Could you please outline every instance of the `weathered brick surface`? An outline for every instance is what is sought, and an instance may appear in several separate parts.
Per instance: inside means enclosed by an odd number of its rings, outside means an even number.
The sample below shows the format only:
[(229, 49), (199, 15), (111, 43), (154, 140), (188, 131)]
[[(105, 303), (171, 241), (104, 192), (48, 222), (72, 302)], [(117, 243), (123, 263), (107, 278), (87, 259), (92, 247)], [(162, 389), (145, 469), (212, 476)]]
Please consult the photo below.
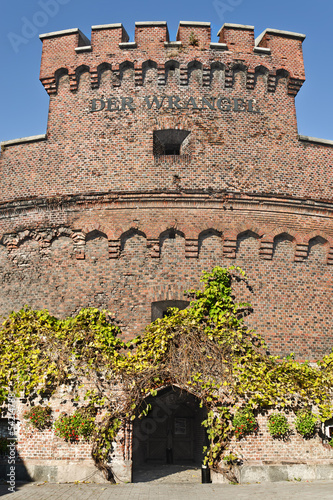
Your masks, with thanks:
[[(295, 416), (287, 413), (287, 417), (290, 427), (290, 434), (284, 439), (272, 438), (268, 430), (268, 417), (273, 411), (269, 410), (266, 414), (258, 415), (256, 419), (258, 428), (256, 432), (238, 440), (233, 440), (230, 445), (230, 453), (236, 453), (239, 458), (243, 460), (244, 465), (259, 464), (322, 464), (333, 465), (333, 451), (331, 447), (323, 442), (319, 423), (317, 431), (314, 436), (308, 439), (304, 439), (297, 432), (295, 428)], [(19, 404), (18, 418), (22, 421), (19, 426), (17, 451), (19, 459), (28, 464), (39, 463), (52, 464), (59, 467), (63, 463), (79, 463), (83, 465), (92, 465), (91, 450), (91, 444), (82, 440), (75, 443), (68, 443), (56, 436), (53, 430), (37, 431), (23, 419), (23, 415), (27, 408), (26, 404)], [(132, 426), (128, 424), (119, 433), (113, 447), (110, 463), (116, 469), (122, 464), (126, 469), (126, 464), (131, 459), (132, 433)], [(73, 412), (73, 400), (53, 397), (51, 403), (54, 419), (58, 418), (61, 412)], [(141, 426), (145, 429), (144, 436), (149, 439), (149, 427)]]
[[(331, 148), (299, 142), (298, 138), (294, 102), (295, 79), (301, 85), (304, 79), (301, 40), (273, 35), (265, 36), (262, 42), (271, 48), (271, 54), (253, 53), (253, 30), (224, 29), (224, 38), (229, 43), (228, 50), (209, 49), (210, 29), (180, 26), (179, 35), (182, 47), (165, 47), (166, 27), (136, 27), (137, 49), (119, 48), (122, 29), (92, 30), (92, 52), (75, 53), (79, 33), (44, 39), (41, 78), (51, 96), (47, 138), (45, 142), (13, 146), (6, 150), (1, 161), (3, 185), (1, 196), (2, 201), (46, 195), (57, 196), (91, 192), (116, 192), (166, 190), (174, 188), (174, 175), (179, 177), (179, 188), (183, 190), (228, 190), (302, 197), (314, 197), (327, 200), (331, 198), (332, 190), (330, 171)], [(175, 127), (191, 130), (191, 161), (185, 166), (181, 160), (168, 169), (164, 163), (156, 162), (152, 153), (152, 137), (154, 129)], [(184, 104), (192, 95), (200, 107), (202, 97), (215, 97), (215, 109), (195, 110), (190, 102), (188, 110), (168, 109), (168, 97), (159, 111), (154, 104), (149, 111), (142, 98), (153, 95), (160, 96), (177, 95)], [(136, 110), (90, 112), (92, 98), (111, 98), (119, 99), (128, 96), (134, 97), (137, 106)], [(261, 113), (222, 111), (216, 107), (218, 98), (253, 100), (253, 108)], [(167, 70), (170, 59), (178, 66), (173, 75)], [(199, 46), (188, 45), (191, 32)], [(125, 61), (134, 68), (124, 67)]]
[[(167, 197), (155, 201), (151, 199), (146, 208), (120, 208), (120, 202), (110, 203), (108, 211), (103, 203), (99, 210), (95, 203), (83, 210), (76, 206), (7, 217), (7, 229), (0, 252), (0, 261), (2, 281), (2, 312), (7, 313), (28, 304), (36, 308), (48, 308), (53, 314), (62, 316), (74, 314), (82, 307), (97, 305), (114, 311), (122, 326), (127, 338), (139, 333), (151, 319), (151, 303), (156, 301), (182, 299), (184, 290), (197, 286), (202, 270), (218, 265), (238, 264), (247, 272), (254, 292), (239, 291), (239, 296), (251, 301), (255, 311), (247, 321), (264, 335), (273, 353), (286, 354), (292, 351), (300, 358), (316, 359), (331, 349), (332, 343), (331, 303), (332, 283), (332, 266), (328, 265), (332, 243), (332, 232), (326, 217), (310, 214), (258, 213), (230, 200), (219, 209), (220, 202), (205, 200), (188, 209), (182, 200), (172, 202), (173, 208), (163, 206)], [(173, 227), (176, 235), (170, 239)], [(277, 226), (277, 217), (283, 223)], [(157, 201), (160, 207), (152, 207)]]
[[(151, 318), (151, 302), (184, 299), (184, 290), (197, 287), (201, 272), (217, 265), (239, 264), (248, 274), (252, 292), (239, 285), (236, 295), (253, 303), (254, 313), (246, 320), (265, 337), (272, 353), (284, 355), (294, 351), (298, 359), (317, 359), (331, 350), (333, 342), (331, 305), (332, 301), (333, 229), (332, 180), (333, 146), (298, 139), (294, 98), (304, 81), (301, 37), (267, 31), (254, 51), (253, 28), (227, 25), (221, 30), (219, 44), (211, 44), (210, 26), (180, 23), (176, 42), (170, 42), (166, 24), (136, 25), (134, 45), (121, 25), (92, 29), (91, 44), (78, 32), (44, 38), (40, 79), (51, 97), (46, 139), (4, 146), (1, 154), (0, 229), (1, 315), (25, 306), (44, 308), (61, 317), (77, 313), (81, 307), (96, 306), (114, 311), (127, 339), (142, 331)], [(319, 438), (306, 442), (294, 435), (289, 442), (273, 441), (268, 435), (262, 420), (258, 438), (244, 440), (238, 447), (248, 461), (330, 461), (333, 453), (322, 446)], [(20, 455), (27, 460), (89, 460), (89, 445), (69, 446), (46, 434), (32, 434), (23, 424), (19, 444)], [(191, 131), (179, 156), (157, 155), (153, 141), (154, 131), (172, 129)], [(130, 460), (130, 449), (121, 446), (115, 461)], [(60, 404), (54, 403), (54, 409), (64, 409)]]
[(257, 419), (258, 429), (256, 433), (248, 436), (232, 443), (231, 447), (238, 455), (243, 457), (245, 464), (278, 464), (313, 463), (332, 464), (333, 452), (329, 445), (323, 445), (321, 437), (317, 434), (313, 437), (305, 440), (295, 429), (295, 417), (287, 414), (288, 422), (290, 426), (290, 434), (284, 439), (272, 438), (268, 430), (268, 415), (259, 415)]

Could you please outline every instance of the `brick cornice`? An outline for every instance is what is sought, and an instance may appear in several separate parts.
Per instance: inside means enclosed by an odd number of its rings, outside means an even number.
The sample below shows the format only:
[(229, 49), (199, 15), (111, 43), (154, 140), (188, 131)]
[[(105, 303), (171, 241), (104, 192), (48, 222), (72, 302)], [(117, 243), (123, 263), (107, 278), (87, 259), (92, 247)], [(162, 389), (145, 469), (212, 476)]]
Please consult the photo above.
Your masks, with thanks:
[(298, 198), (289, 198), (282, 195), (243, 193), (229, 192), (224, 190), (218, 191), (201, 192), (193, 190), (183, 190), (185, 191), (139, 192), (89, 193), (77, 195), (47, 198), (22, 199), (0, 204), (0, 218), (36, 210), (43, 211), (50, 211), (60, 209), (75, 212), (78, 208), (81, 212), (84, 207), (88, 209), (92, 208), (113, 210), (124, 209), (156, 209), (194, 208), (207, 210), (211, 209), (238, 210), (256, 212), (294, 214), (319, 217), (329, 219), (333, 218), (333, 202), (326, 200), (313, 200)]

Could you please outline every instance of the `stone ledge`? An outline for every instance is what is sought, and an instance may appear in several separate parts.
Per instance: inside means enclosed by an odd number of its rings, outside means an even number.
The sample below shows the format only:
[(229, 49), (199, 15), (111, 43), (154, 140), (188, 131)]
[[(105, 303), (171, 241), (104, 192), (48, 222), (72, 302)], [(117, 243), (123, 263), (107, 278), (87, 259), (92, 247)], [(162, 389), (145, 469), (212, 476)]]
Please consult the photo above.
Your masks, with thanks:
[(256, 53), (269, 54), (267, 55), (271, 54), (271, 49), (263, 47), (254, 47), (253, 51)]
[(180, 47), (182, 46), (182, 42), (180, 41), (171, 41), (169, 42), (164, 42), (164, 47), (167, 48), (175, 48)]
[(324, 464), (320, 465), (306, 464), (286, 464), (284, 465), (271, 465), (249, 466), (244, 466), (240, 467), (240, 480), (241, 484), (249, 482), (253, 483), (260, 482), (268, 482), (289, 481), (295, 478), (307, 481), (312, 480), (329, 479), (333, 479), (333, 465)]
[(153, 26), (151, 27), (158, 26), (167, 26), (167, 22), (165, 21), (146, 21), (144, 22), (135, 22), (135, 26), (138, 27), (146, 27)]
[(124, 49), (133, 49), (137, 48), (137, 43), (135, 42), (123, 42), (119, 43), (119, 48)]
[(88, 42), (87, 45), (90, 43), (87, 37), (83, 34), (79, 28), (75, 28), (73, 29), (69, 29), (60, 31), (52, 32), (41, 34), (39, 36), (40, 40), (44, 40), (45, 39), (50, 38), (75, 34), (79, 34), (81, 38), (87, 42)]
[(318, 144), (333, 146), (333, 140), (329, 140), (318, 138), (308, 136), (300, 135), (298, 136), (300, 141), (317, 143)]
[(254, 26), (248, 25), (237, 24), (231, 23), (224, 23), (217, 34), (218, 37), (223, 29), (224, 28), (231, 28), (247, 30), (254, 30)]
[(75, 51), (78, 53), (84, 52), (88, 52), (92, 51), (92, 46), (90, 45), (86, 46), (84, 46), (75, 48)]
[(257, 37), (255, 41), (255, 45), (258, 46), (265, 34), (269, 34), (278, 35), (290, 38), (294, 38), (299, 39), (303, 41), (306, 37), (306, 35), (304, 34), (293, 32), (269, 28), (267, 29), (266, 29)]
[(75, 29), (70, 29), (52, 32), (41, 34), (39, 36), (40, 39), (42, 40), (46, 38), (50, 38), (52, 37), (68, 35), (78, 33), (80, 32), (79, 28), (73, 28)]
[(113, 23), (113, 24), (95, 25), (91, 27), (91, 30), (95, 30), (110, 29), (116, 29), (123, 28), (123, 27), (122, 23)]
[(211, 23), (209, 22), (204, 22), (186, 21), (180, 21), (179, 24), (179, 26), (196, 27), (210, 27), (211, 25)]
[[(316, 217), (332, 219), (333, 215), (333, 205), (332, 200), (310, 200), (306, 198), (290, 198), (283, 196), (265, 194), (257, 195), (253, 193), (246, 193), (242, 195), (238, 193), (219, 191), (214, 192), (210, 197), (206, 191), (181, 191), (171, 190), (169, 191), (137, 192), (133, 191), (128, 193), (120, 191), (112, 193), (105, 192), (97, 193), (83, 193), (72, 195), (64, 194), (63, 206), (68, 210), (73, 211), (82, 206), (107, 206), (109, 210), (118, 210), (120, 206), (124, 208), (136, 208), (140, 206), (152, 208), (188, 208), (191, 204), (197, 208), (206, 207), (217, 209), (232, 206), (233, 211), (252, 211), (259, 212), (263, 210), (270, 214), (283, 213), (302, 215), (316, 215)], [(32, 197), (15, 201), (5, 201), (0, 203), (0, 218), (12, 213), (18, 214), (23, 211), (33, 210), (37, 208), (50, 210), (50, 207), (58, 207), (59, 197), (49, 198), (45, 197), (36, 198)]]
[(210, 43), (210, 47), (211, 49), (224, 50), (228, 50), (227, 44), (225, 43), (217, 43), (214, 42)]
[(46, 134), (40, 134), (42, 135), (38, 135), (21, 138), (16, 139), (7, 141), (4, 141), (0, 143), (1, 147), (6, 147), (14, 145), (32, 142), (36, 142), (44, 140), (46, 140), (47, 136)]

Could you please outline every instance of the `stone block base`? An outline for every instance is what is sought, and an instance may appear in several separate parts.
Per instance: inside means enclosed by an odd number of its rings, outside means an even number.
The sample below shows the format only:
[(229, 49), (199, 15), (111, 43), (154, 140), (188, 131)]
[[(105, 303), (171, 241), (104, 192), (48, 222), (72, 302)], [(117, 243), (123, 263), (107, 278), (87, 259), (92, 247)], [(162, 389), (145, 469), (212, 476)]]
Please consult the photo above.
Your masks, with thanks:
[[(76, 462), (55, 460), (42, 461), (38, 460), (26, 460), (26, 461), (15, 464), (15, 477), (17, 481), (22, 481), (45, 482), (53, 483), (57, 482), (62, 483), (72, 483), (78, 481), (86, 481), (98, 483), (105, 483), (107, 482), (103, 475), (91, 461)], [(0, 466), (0, 478), (6, 478), (10, 466), (3, 462)]]
[[(236, 468), (235, 473), (240, 484), (264, 482), (292, 481), (297, 480), (305, 481), (324, 480), (333, 480), (333, 463), (331, 464), (292, 464), (270, 465), (244, 465)], [(221, 474), (211, 471), (211, 478), (213, 483), (229, 483), (229, 481)]]

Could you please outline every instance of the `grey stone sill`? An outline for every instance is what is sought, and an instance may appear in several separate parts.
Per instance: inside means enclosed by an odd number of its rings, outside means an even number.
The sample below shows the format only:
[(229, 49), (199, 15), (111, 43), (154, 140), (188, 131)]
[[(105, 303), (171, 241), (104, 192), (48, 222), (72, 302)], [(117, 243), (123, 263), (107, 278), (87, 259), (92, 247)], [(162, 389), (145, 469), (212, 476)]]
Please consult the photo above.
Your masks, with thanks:
[(210, 43), (210, 47), (211, 49), (224, 50), (228, 50), (227, 44), (225, 43)]
[(46, 139), (46, 134), (41, 134), (43, 135), (37, 135), (28, 137), (20, 138), (12, 140), (6, 141), (1, 142), (1, 147), (6, 147), (14, 145), (27, 143), (32, 142), (36, 142), (41, 141)]
[(211, 25), (211, 23), (209, 22), (204, 22), (186, 21), (180, 21), (178, 26), (198, 27), (210, 27)]
[(137, 48), (137, 43), (135, 42), (121, 42), (123, 43), (119, 43), (119, 48), (124, 49), (132, 49)]
[(54, 38), (54, 37), (70, 35), (74, 34), (78, 34), (83, 41), (88, 45), (90, 44), (90, 40), (82, 33), (80, 29), (76, 28), (72, 29), (71, 29), (59, 31), (54, 32), (46, 33), (39, 35), (40, 40), (43, 40), (49, 38)]
[(289, 38), (293, 38), (300, 39), (302, 42), (306, 37), (306, 35), (298, 33), (287, 31), (280, 30), (269, 28), (265, 30), (256, 38), (255, 43), (255, 45), (258, 46), (260, 42), (267, 32), (267, 34), (268, 34), (284, 36)]
[(317, 138), (301, 135), (298, 136), (300, 141), (309, 142), (326, 145), (333, 146), (333, 140), (329, 140)]
[(253, 51), (256, 53), (269, 54), (271, 54), (271, 50), (270, 48), (260, 47), (254, 47)]
[(113, 24), (95, 25), (90, 28), (93, 30), (110, 29), (118, 29), (123, 27), (122, 23), (113, 23)]
[(86, 46), (84, 46), (75, 48), (75, 51), (78, 53), (84, 52), (88, 52), (92, 51), (92, 46), (90, 45)]
[(167, 48), (175, 48), (180, 47), (182, 46), (182, 42), (180, 41), (172, 41), (170, 42), (164, 42), (164, 47)]
[(249, 25), (245, 25), (230, 23), (224, 23), (217, 34), (218, 37), (223, 29), (224, 28), (230, 28), (248, 30), (254, 30), (254, 26)]
[(165, 21), (147, 21), (143, 22), (135, 22), (135, 26), (139, 27), (160, 26), (167, 26), (167, 22)]
[(68, 35), (73, 34), (80, 33), (80, 30), (77, 28), (73, 28), (75, 29), (70, 29), (59, 31), (51, 32), (38, 35), (40, 36), (38, 37), (42, 40), (46, 38), (50, 38), (52, 37)]

